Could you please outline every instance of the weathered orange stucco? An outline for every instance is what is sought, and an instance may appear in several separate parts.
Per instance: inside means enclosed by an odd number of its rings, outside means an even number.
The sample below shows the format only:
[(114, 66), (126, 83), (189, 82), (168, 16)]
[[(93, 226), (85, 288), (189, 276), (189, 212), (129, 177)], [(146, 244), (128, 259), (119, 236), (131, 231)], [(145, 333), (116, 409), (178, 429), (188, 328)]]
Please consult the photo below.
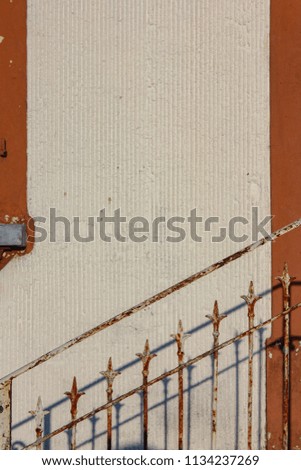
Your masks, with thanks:
[[(0, 223), (30, 222), (27, 210), (26, 185), (27, 181), (26, 177), (27, 161), (26, 149), (27, 145), (27, 132), (26, 119), (27, 115), (26, 104), (27, 89), (26, 70), (26, 59), (27, 55), (26, 44), (26, 0), (0, 0), (0, 33), (1, 37), (0, 52), (0, 137), (6, 140), (7, 150), (7, 158), (0, 157)], [(14, 253), (6, 253), (0, 263), (0, 270), (12, 257)], [(33, 244), (29, 244), (26, 252), (30, 251)]]
[[(301, 217), (300, 195), (301, 185), (301, 167), (300, 162), (301, 146), (301, 0), (271, 0), (271, 24), (270, 47), (271, 66), (270, 71), (271, 109), (271, 196), (272, 214), (275, 215), (273, 222), (273, 230)], [(279, 342), (282, 336), (282, 321), (274, 322), (272, 337), (268, 342), (267, 361), (267, 443), (268, 449), (282, 449), (282, 399), (283, 375), (282, 371), (283, 357)], [(272, 249), (272, 269), (273, 281), (272, 310), (274, 316), (282, 310), (282, 301), (280, 284), (274, 277), (281, 275), (283, 264), (287, 260), (290, 275), (297, 278), (291, 288), (292, 304), (300, 300), (301, 286), (301, 233), (299, 228), (274, 243)], [(301, 365), (300, 358), (301, 322), (300, 311), (295, 311), (292, 316), (291, 325), (291, 334), (293, 349), (290, 356), (291, 362), (290, 421), (290, 431), (289, 448), (294, 449), (301, 449), (301, 416), (300, 412), (301, 392)]]

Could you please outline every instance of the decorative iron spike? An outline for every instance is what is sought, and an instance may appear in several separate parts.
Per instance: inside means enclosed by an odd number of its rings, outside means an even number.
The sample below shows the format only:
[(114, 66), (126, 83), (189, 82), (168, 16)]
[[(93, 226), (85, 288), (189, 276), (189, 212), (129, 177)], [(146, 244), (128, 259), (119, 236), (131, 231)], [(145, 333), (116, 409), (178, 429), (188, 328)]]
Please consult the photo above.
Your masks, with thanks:
[(153, 353), (152, 354), (150, 353), (149, 340), (147, 339), (145, 343), (145, 345), (143, 353), (136, 353), (136, 356), (141, 359), (144, 366), (149, 365), (150, 361), (154, 358), (157, 357), (157, 354)]
[(170, 335), (178, 344), (180, 341), (182, 345), (190, 336), (191, 338), (191, 334), (184, 334), (184, 330), (183, 327), (182, 322), (183, 321), (179, 320), (178, 325), (178, 330), (176, 334), (172, 334)]
[[(108, 361), (108, 363), (107, 370), (105, 371), (100, 372), (100, 374), (104, 376), (107, 380), (107, 400), (110, 404), (111, 403), (113, 398), (113, 383), (116, 377), (121, 374), (119, 371), (114, 371), (112, 363), (112, 358), (110, 357)], [(112, 405), (110, 405), (107, 409), (107, 450), (111, 450), (112, 448)]]
[(219, 309), (217, 300), (215, 300), (212, 315), (205, 315), (212, 323), (213, 327), (213, 333), (212, 331), (214, 347), (215, 350), (213, 354), (213, 373), (212, 396), (212, 418), (211, 439), (212, 449), (215, 450), (216, 448), (217, 426), (217, 414), (218, 392), (218, 358), (219, 354), (217, 349), (219, 345), (219, 328), (220, 322), (227, 316), (224, 314), (219, 314)]
[(255, 303), (259, 300), (263, 298), (254, 294), (254, 288), (253, 281), (250, 281), (248, 295), (242, 295), (241, 298), (249, 305), (255, 305)]
[(75, 376), (73, 379), (73, 381), (71, 391), (65, 392), (64, 394), (70, 399), (71, 405), (71, 414), (73, 419), (75, 419), (74, 416), (76, 417), (77, 411), (77, 405), (79, 400), (81, 396), (85, 395), (85, 392), (79, 392), (78, 389), (77, 384), (77, 380)]
[(35, 416), (36, 429), (43, 430), (43, 424), (45, 415), (48, 415), (50, 412), (48, 410), (44, 410), (43, 408), (42, 401), (41, 397), (39, 395), (37, 402), (36, 409), (32, 411), (29, 411), (29, 414)]
[[(178, 449), (181, 450), (183, 449), (184, 421), (184, 386), (183, 369), (179, 369), (178, 374)], [(182, 366), (184, 362), (184, 356), (185, 354), (183, 349), (183, 345), (186, 339), (187, 339), (192, 335), (188, 334), (184, 334), (183, 324), (181, 320), (179, 320), (178, 325), (178, 330), (176, 334), (172, 334), (171, 337), (175, 339), (177, 346), (178, 365)]]
[[(248, 405), (247, 410), (248, 426), (247, 430), (248, 442), (248, 450), (252, 450), (253, 421), (253, 352), (254, 348), (253, 337), (253, 331), (248, 336)], [(244, 299), (248, 307), (248, 326), (249, 330), (252, 330), (254, 326), (255, 309), (255, 305), (257, 301), (262, 297), (255, 295), (253, 281), (251, 281), (249, 285), (249, 292), (247, 296), (241, 296), (242, 299)]]
[(224, 314), (219, 314), (219, 311), (218, 302), (216, 299), (214, 303), (213, 314), (211, 315), (206, 315), (207, 318), (212, 322), (214, 329), (214, 333), (219, 330), (219, 325), (222, 320), (228, 316)]
[(275, 279), (280, 281), (282, 284), (282, 286), (288, 288), (290, 285), (291, 281), (295, 280), (296, 278), (289, 275), (288, 268), (288, 263), (286, 262), (285, 261), (282, 276), (277, 276)]
[(112, 358), (110, 357), (108, 361), (107, 371), (101, 371), (100, 374), (104, 376), (107, 380), (108, 386), (112, 386), (114, 381), (117, 376), (121, 374), (121, 372), (113, 370), (112, 362)]
[(149, 367), (151, 360), (158, 355), (150, 353), (149, 341), (147, 338), (145, 345), (143, 353), (137, 353), (136, 356), (140, 358), (142, 362), (143, 366), (142, 374), (143, 376), (143, 387), (144, 385), (143, 394), (143, 446), (144, 450), (148, 450), (148, 383)]
[[(289, 406), (290, 400), (290, 373), (291, 368), (290, 361), (290, 350), (291, 346), (290, 329), (290, 316), (287, 312), (283, 320), (284, 329), (283, 330), (283, 412), (282, 410), (283, 415), (282, 426), (283, 424), (282, 446), (283, 450), (289, 449), (290, 433), (290, 424), (289, 426), (290, 418)], [(290, 283), (296, 278), (289, 275), (287, 262), (285, 262), (282, 276), (278, 276), (275, 278), (281, 282), (282, 286), (283, 307), (284, 311), (288, 311), (291, 305), (290, 290)]]

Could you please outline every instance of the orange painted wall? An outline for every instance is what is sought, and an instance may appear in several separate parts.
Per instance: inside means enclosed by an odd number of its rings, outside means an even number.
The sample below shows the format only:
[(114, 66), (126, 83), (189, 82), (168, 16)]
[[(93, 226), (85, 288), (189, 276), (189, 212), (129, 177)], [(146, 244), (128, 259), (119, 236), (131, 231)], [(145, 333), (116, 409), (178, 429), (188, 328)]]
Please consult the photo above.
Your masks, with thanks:
[[(291, 222), (301, 216), (300, 194), (301, 188), (301, 64), (301, 0), (271, 0), (271, 9), (270, 58), (271, 63), (270, 74), (271, 109), (271, 200), (274, 230)], [(282, 334), (282, 320), (274, 324), (273, 333), (267, 355), (267, 433), (269, 449), (280, 449), (282, 444), (282, 353), (279, 344)], [(280, 283), (273, 278), (282, 274), (283, 262), (288, 261), (290, 275), (297, 278), (291, 288), (292, 304), (300, 300), (301, 264), (301, 231), (298, 229), (273, 244), (272, 254), (273, 316), (282, 310), (282, 304)], [(296, 311), (292, 316), (291, 327), (292, 344), (293, 348), (291, 352), (291, 373), (290, 448), (295, 449), (301, 448), (301, 418), (300, 411), (301, 389), (301, 370), (300, 357), (301, 323), (300, 312)]]

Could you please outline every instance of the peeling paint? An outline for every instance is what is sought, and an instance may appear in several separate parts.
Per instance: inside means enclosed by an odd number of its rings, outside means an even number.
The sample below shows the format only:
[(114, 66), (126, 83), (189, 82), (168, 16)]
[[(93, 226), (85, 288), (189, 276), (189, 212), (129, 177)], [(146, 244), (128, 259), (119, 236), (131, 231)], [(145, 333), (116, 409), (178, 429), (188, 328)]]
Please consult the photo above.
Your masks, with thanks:
[(5, 215), (4, 218), (5, 223), (13, 224), (17, 224), (21, 222), (25, 222), (25, 219), (20, 217), (16, 216)]
[[(101, 331), (141, 311), (189, 285), (202, 278), (234, 261), (247, 254), (255, 250), (259, 247), (280, 237), (301, 226), (301, 218), (294, 222), (280, 229), (242, 249), (234, 253), (202, 270), (150, 297), (130, 308), (99, 324), (95, 327), (87, 331), (68, 341), (11, 373), (1, 379), (1, 383), (13, 379), (47, 361), (57, 355)], [(292, 311), (301, 306), (301, 302), (279, 314), (259, 325), (270, 324), (285, 314), (287, 315)], [(254, 329), (255, 332), (258, 329), (258, 324)]]
[[(280, 318), (284, 318), (288, 314), (301, 307), (301, 302), (297, 304), (269, 319), (255, 326), (251, 330), (247, 330), (238, 335), (199, 355), (158, 376), (157, 376), (148, 382), (148, 388), (179, 372), (185, 368), (191, 367), (191, 366), (240, 340), (276, 321)], [(101, 411), (107, 410), (111, 410), (114, 405), (144, 390), (146, 384), (144, 384), (125, 393), (114, 399), (109, 394), (107, 403), (98, 407), (76, 419), (58, 428), (27, 446), (23, 447), (23, 450), (27, 450), (32, 449), (38, 445), (58, 435), (82, 422), (91, 418)], [(118, 375), (118, 371), (113, 371), (110, 358), (107, 372), (105, 371), (100, 373), (106, 377), (107, 377), (108, 385), (107, 393), (111, 393), (110, 382)], [(2, 383), (10, 381), (25, 371), (23, 367), (13, 375), (10, 375), (0, 379)], [(38, 363), (27, 369), (28, 370), (46, 361), (48, 359), (40, 360)], [(51, 352), (48, 353), (48, 358), (53, 357), (53, 353), (50, 357)]]
[[(144, 210), (144, 204), (146, 213), (150, 210), (151, 215), (153, 202), (150, 203), (150, 209), (148, 209), (147, 197), (150, 202), (153, 194), (156, 194), (156, 199), (160, 202), (169, 200), (171, 194), (171, 202), (170, 210), (174, 210), (173, 207), (184, 207), (186, 200), (179, 196), (180, 205), (178, 206), (177, 194), (170, 192), (168, 181), (166, 180), (166, 192), (160, 189), (160, 179), (156, 170), (165, 170), (165, 165), (172, 165), (172, 175), (179, 175), (181, 184), (184, 183), (182, 173), (186, 179), (186, 174), (189, 187), (189, 200), (196, 201), (196, 204), (203, 200), (206, 208), (207, 200), (200, 189), (204, 183), (202, 169), (204, 167), (204, 173), (207, 173), (207, 168), (210, 172), (211, 162), (215, 161), (211, 155), (211, 143), (207, 143), (206, 135), (203, 140), (203, 112), (205, 116), (210, 116), (210, 122), (215, 122), (215, 111), (211, 118), (211, 99), (204, 99), (202, 89), (204, 88), (209, 98), (215, 94), (215, 81), (210, 79), (203, 69), (203, 59), (199, 60), (198, 55), (207, 54), (207, 44), (210, 44), (210, 39), (216, 28), (216, 24), (221, 25), (223, 31), (223, 12), (219, 8), (218, 20), (220, 23), (215, 23), (215, 18), (212, 18), (210, 0), (203, 1), (200, 11), (199, 2), (192, 2), (196, 4), (196, 10), (183, 2), (183, 8), (176, 9), (180, 17), (176, 16), (173, 7), (169, 7), (169, 2), (153, 2), (146, 14), (150, 15), (149, 24), (157, 25), (145, 32), (145, 25), (140, 21), (140, 14), (144, 14), (146, 2), (142, 2), (141, 9), (139, 8), (138, 16), (131, 14), (131, 7), (126, 5), (123, 12), (122, 26), (115, 30), (115, 26), (111, 25), (111, 21), (103, 21), (102, 18), (115, 18), (116, 10), (114, 2), (109, 2), (99, 16), (98, 1), (87, 2), (87, 8), (83, 10), (76, 3), (66, 0), (66, 5), (72, 4), (75, 20), (70, 23), (68, 15), (61, 14), (66, 6), (62, 7), (60, 5), (65, 2), (56, 2), (55, 8), (49, 0), (45, 2), (45, 9), (41, 15), (41, 6), (34, 0), (29, 0), (30, 9), (28, 11), (29, 40), (32, 52), (29, 57), (29, 78), (33, 81), (29, 85), (29, 128), (31, 138), (28, 152), (29, 164), (28, 201), (33, 214), (40, 214), (40, 211), (49, 200), (60, 206), (61, 188), (56, 189), (56, 183), (63, 188), (66, 182), (66, 190), (70, 196), (66, 199), (66, 211), (74, 205), (73, 181), (77, 181), (82, 162), (80, 159), (75, 161), (66, 155), (67, 160), (64, 159), (68, 144), (65, 149), (65, 139), (61, 140), (61, 131), (66, 131), (57, 126), (57, 112), (69, 113), (68, 99), (65, 107), (65, 103), (57, 103), (56, 109), (52, 108), (52, 103), (55, 103), (53, 94), (56, 95), (62, 84), (65, 91), (65, 82), (68, 88), (68, 80), (65, 81), (65, 68), (67, 65), (69, 41), (63, 41), (59, 48), (56, 46), (56, 40), (60, 42), (58, 31), (68, 31), (73, 39), (70, 47), (78, 52), (71, 61), (74, 66), (74, 71), (81, 73), (83, 65), (81, 61), (82, 49), (80, 48), (88, 40), (91, 52), (86, 50), (83, 51), (85, 59), (84, 66), (86, 70), (86, 83), (83, 88), (83, 103), (92, 103), (96, 110), (99, 108), (99, 103), (102, 103), (102, 84), (109, 84), (104, 101), (104, 110), (96, 124), (91, 123), (91, 137), (85, 142), (85, 160), (93, 163), (86, 168), (84, 181), (94, 181), (99, 186), (99, 200), (110, 194), (116, 204), (115, 180), (112, 183), (110, 167), (115, 168), (120, 164), (121, 182), (133, 181), (132, 190), (133, 194), (139, 194), (142, 187), (141, 201), (138, 202), (137, 211)], [(23, 358), (23, 349), (25, 350), (26, 360), (39, 355), (56, 345), (57, 341), (62, 342), (84, 331), (96, 323), (107, 320), (107, 316), (113, 314), (111, 311), (111, 298), (116, 296), (114, 283), (109, 280), (111, 275), (114, 276), (114, 270), (111, 271), (110, 252), (107, 249), (103, 255), (97, 249), (91, 255), (85, 250), (85, 256), (78, 257), (77, 266), (87, 267), (93, 276), (85, 292), (85, 283), (81, 282), (79, 286), (78, 281), (83, 279), (82, 272), (77, 279), (77, 271), (72, 275), (72, 284), (61, 279), (69, 280), (69, 266), (72, 274), (72, 264), (77, 257), (74, 253), (62, 251), (58, 245), (58, 252), (56, 256), (56, 247), (51, 247), (51, 256), (39, 244), (32, 257), (11, 264), (9, 270), (2, 275), (8, 276), (9, 282), (2, 283), (2, 311), (13, 311), (13, 315), (9, 315), (8, 320), (18, 335), (19, 350), (16, 352), (15, 344), (11, 347), (7, 338), (8, 346), (3, 345), (10, 366), (6, 362), (6, 369), (15, 368)], [(199, 263), (206, 266), (212, 262), (211, 259), (218, 259), (235, 249), (232, 245), (216, 255), (214, 252), (207, 255), (205, 260), (197, 250), (198, 256), (201, 256), (201, 262), (196, 261), (190, 254), (193, 250), (183, 251), (183, 258), (179, 265), (173, 255), (169, 263), (169, 254), (161, 257), (167, 259), (162, 265), (163, 271), (159, 263), (156, 261), (156, 251), (151, 246), (140, 254), (147, 257), (145, 267), (139, 268), (139, 275), (147, 280), (139, 281), (139, 291), (138, 294), (134, 290), (136, 284), (137, 270), (133, 260), (126, 268), (124, 279), (131, 279), (128, 285), (127, 280), (123, 296), (116, 306), (114, 301), (114, 313), (116, 308), (118, 312), (137, 302), (136, 295), (138, 295), (138, 300), (151, 296), (152, 294), (200, 269)], [(253, 93), (253, 76), (251, 72), (257, 70), (252, 64), (259, 64), (260, 76), (266, 77), (266, 60), (261, 60), (261, 47), (257, 58), (256, 47), (250, 55), (244, 55), (247, 65), (241, 68), (240, 60), (236, 61), (236, 44), (233, 36), (230, 41), (222, 37), (223, 50), (229, 52), (226, 58), (221, 57), (222, 63), (220, 63), (219, 49), (217, 41), (214, 41), (214, 53), (224, 80), (224, 69), (227, 74), (225, 81), (232, 79), (234, 73), (235, 82), (232, 85), (243, 91), (237, 93), (239, 100), (244, 97), (244, 83), (250, 83), (250, 90)], [(35, 344), (32, 342), (31, 330), (27, 327), (28, 318), (35, 318), (34, 311), (38, 311), (42, 303), (55, 291), (55, 303), (57, 310), (61, 310), (60, 320), (68, 329), (68, 336), (60, 336), (56, 332), (57, 324), (51, 314), (52, 302), (46, 301), (45, 308), (40, 314), (39, 323), (45, 325), (41, 335), (48, 333), (45, 342), (44, 339)], [(227, 112), (231, 118), (229, 130), (231, 131), (225, 138), (229, 147), (229, 154), (238, 155), (235, 158), (239, 163), (244, 161), (245, 155), (240, 156), (240, 141), (236, 148), (236, 137), (238, 134), (236, 130), (239, 127), (239, 137), (245, 142), (245, 127), (246, 129), (246, 140), (249, 139), (249, 126), (235, 121), (237, 105), (234, 99), (228, 111), (228, 97), (225, 97), (225, 106), (227, 106)], [(107, 167), (106, 163), (102, 167), (102, 161), (99, 163), (100, 148), (105, 150), (111, 148), (111, 115), (115, 123), (115, 108), (113, 104), (113, 112), (110, 111), (114, 98), (114, 104), (119, 93), (125, 95), (120, 103), (124, 103), (121, 114), (119, 115), (119, 105), (117, 107), (118, 117), (116, 123), (121, 130), (120, 136), (112, 142), (115, 147), (122, 146), (125, 138), (129, 144), (129, 150), (123, 161), (123, 153), (112, 147), (112, 163)], [(266, 122), (265, 108), (268, 104), (265, 86), (260, 87), (261, 89), (249, 99), (247, 105), (252, 111), (248, 114), (260, 115), (260, 123)], [(266, 24), (268, 18), (263, 9), (256, 6), (256, 16), (254, 15), (254, 38), (256, 38), (256, 44), (262, 42), (261, 35), (263, 30), (267, 34)], [(83, 110), (84, 113), (78, 122), (75, 120), (68, 132), (68, 141), (70, 137), (74, 141), (75, 147), (81, 148), (81, 119), (85, 120), (86, 116), (92, 116), (92, 110)], [(188, 295), (188, 302), (182, 305), (179, 300), (174, 315), (177, 318), (181, 313), (180, 310), (183, 308), (183, 313), (188, 316), (187, 328), (191, 327), (191, 324), (198, 324), (200, 312), (190, 313), (190, 296)], [(184, 162), (182, 167), (180, 162), (172, 161), (182, 152), (182, 142), (190, 142), (190, 136), (192, 131), (196, 139), (188, 159), (179, 159)], [(63, 143), (60, 149), (61, 158), (49, 159), (49, 152), (53, 150), (46, 137), (44, 140), (43, 135), (45, 128), (48, 135), (55, 135), (53, 143), (56, 146), (56, 142)], [(61, 305), (60, 285), (66, 285), (66, 297), (68, 297), (69, 287), (75, 295), (69, 298), (74, 299), (64, 310)], [(141, 144), (131, 132), (127, 138), (122, 129), (126, 131), (128, 122), (131, 130), (134, 129), (137, 122), (143, 122), (142, 129)], [(204, 32), (201, 25), (197, 24), (196, 41), (193, 38), (195, 36), (193, 24), (195, 20), (198, 23), (199, 13), (202, 9), (202, 17), (207, 21), (207, 7), (210, 19), (208, 24), (209, 34), (207, 38), (207, 25)], [(93, 67), (106, 61), (106, 76), (95, 82)], [(269, 255), (265, 255), (260, 276), (260, 290), (265, 290), (265, 267), (269, 269)], [(187, 50), (177, 46), (182, 43), (182, 32), (191, 29), (193, 41), (187, 41)], [(136, 174), (136, 157), (138, 158), (138, 165), (146, 164), (146, 174), (142, 172), (141, 179), (137, 178), (137, 185), (133, 180), (133, 174)], [(47, 373), (44, 374), (44, 368), (42, 368), (41, 376), (38, 378), (44, 388), (38, 391), (46, 401)], [(268, 151), (265, 154), (266, 158), (262, 158), (266, 162), (264, 168), (261, 165), (258, 177), (262, 182), (267, 181), (265, 175), (268, 170)], [(105, 39), (107, 37), (112, 46), (115, 44), (115, 35), (117, 35), (117, 47), (107, 55), (106, 48), (101, 48), (104, 43), (101, 28)], [(156, 323), (157, 310), (154, 307), (151, 322), (147, 320), (143, 326), (152, 332), (153, 323)], [(198, 155), (199, 145), (204, 146), (204, 154), (208, 154), (208, 167), (207, 167), (207, 157), (205, 157), (200, 169)], [(50, 70), (54, 60), (57, 65), (58, 74), (56, 76), (59, 81), (52, 83)], [(225, 11), (231, 10), (236, 19), (238, 14), (234, 0), (230, 0), (225, 7)], [(146, 338), (141, 334), (138, 322), (130, 326), (135, 331), (135, 341)], [(120, 359), (121, 353), (125, 362), (128, 357), (117, 348), (116, 359), (115, 352), (111, 350), (116, 365)], [(123, 327), (116, 326), (116, 335), (113, 341), (118, 344), (120, 338), (123, 338)], [(237, 207), (245, 210), (245, 203), (240, 202), (248, 198), (239, 198), (240, 190), (234, 193), (237, 196)], [(22, 288), (15, 290), (15, 284), (18, 285), (20, 282), (18, 276), (22, 275), (25, 270), (27, 278), (22, 281)], [(150, 94), (145, 95), (145, 79), (150, 86), (152, 81), (157, 85), (152, 86)], [(122, 53), (119, 55), (118, 37), (125, 38)], [(49, 91), (49, 99), (40, 108), (41, 96), (46, 96), (45, 89)], [(151, 338), (151, 343), (155, 348), (160, 342), (159, 330), (154, 340)], [(168, 328), (169, 312), (167, 311), (161, 331)], [(248, 144), (246, 147), (251, 162), (255, 153)], [(224, 155), (224, 150), (221, 151), (221, 162), (226, 161), (226, 167), (233, 171)], [(117, 66), (122, 75), (122, 86), (119, 85), (118, 75), (114, 72)], [(106, 294), (100, 293), (98, 279), (104, 279), (102, 290), (106, 290)], [(190, 121), (190, 116), (193, 116), (193, 130), (189, 124), (186, 126), (186, 115)], [(16, 212), (15, 208), (5, 205), (3, 210), (10, 211), (9, 214)], [(137, 70), (139, 78), (134, 80), (135, 86), (132, 85), (132, 74)], [(240, 264), (235, 266), (235, 275), (240, 272), (244, 273), (244, 268), (240, 268)], [(70, 170), (61, 172), (60, 165), (70, 165)], [(232, 437), (227, 438), (230, 433), (225, 433), (225, 443), (230, 445)], [(37, 293), (29, 304), (28, 299), (33, 289)], [(212, 207), (210, 202), (209, 209), (215, 211), (216, 207), (214, 198), (210, 196), (213, 201)], [(262, 208), (261, 203), (269, 205), (266, 196), (263, 201), (256, 198)], [(199, 102), (205, 101), (203, 109), (205, 111), (199, 112)], [(15, 318), (20, 317), (20, 327), (15, 328)], [(228, 210), (228, 197), (223, 205), (222, 210)], [(169, 123), (172, 122), (172, 129), (165, 134), (161, 129), (169, 129)], [(149, 184), (141, 184), (145, 175), (146, 178), (148, 174)], [(53, 398), (57, 398), (54, 386), (52, 392), (52, 383), (50, 388)], [(192, 80), (190, 67), (186, 67), (186, 63), (193, 63)], [(45, 127), (44, 119), (40, 117), (47, 113), (47, 120), (49, 121)], [(46, 183), (42, 192), (38, 188), (42, 181)], [(83, 304), (87, 315), (83, 315), (79, 310)], [(247, 77), (242, 80), (243, 86), (240, 88), (240, 80), (236, 80), (240, 76)], [(170, 141), (175, 149), (172, 152), (176, 155), (170, 155)], [(82, 302), (77, 303), (77, 292), (80, 292)], [(264, 137), (262, 138), (264, 142), (260, 144), (260, 148), (267, 148)], [(190, 177), (190, 161), (194, 172), (193, 178)], [(120, 445), (123, 447), (126, 437), (123, 438), (121, 433)], [(98, 139), (100, 127), (105, 138)], [(170, 34), (170, 26), (175, 20), (175, 29), (172, 28), (172, 34)], [(89, 28), (77, 28), (82, 24), (90, 25)], [(160, 155), (160, 164), (152, 155)], [(93, 50), (99, 51), (94, 62)], [(53, 31), (50, 38), (43, 31)], [(261, 134), (262, 123), (255, 131)], [(166, 77), (167, 81), (161, 84), (161, 76)], [(92, 359), (95, 368), (98, 360), (96, 357)], [(161, 91), (163, 91), (164, 99), (162, 94), (163, 108), (161, 109)], [(217, 135), (219, 135), (219, 119), (217, 119)], [(146, 110), (143, 105), (147, 98), (148, 108)], [(56, 168), (63, 177), (56, 177)], [(228, 298), (228, 290), (226, 303), (232, 301), (232, 296)], [(14, 67), (10, 68), (11, 72), (15, 69), (16, 59), (14, 57)], [(159, 99), (152, 105), (152, 100), (156, 98), (156, 93)], [(126, 257), (131, 260), (131, 253), (126, 252)], [(24, 314), (24, 310), (30, 309), (30, 315)], [(261, 311), (270, 312), (266, 305)], [(202, 49), (200, 54), (195, 55), (195, 50)], [(135, 249), (135, 263), (139, 256)], [(180, 108), (180, 113), (174, 113), (174, 109)], [(21, 263), (30, 263), (30, 269)], [(74, 357), (80, 347), (74, 348)], [(206, 63), (208, 56), (210, 61), (211, 51), (204, 60)], [(184, 68), (181, 68), (182, 56), (184, 60)], [(147, 60), (147, 70), (144, 70), (145, 60)], [(92, 309), (90, 305), (90, 299), (94, 302)], [(184, 194), (186, 190), (184, 185), (181, 191)], [(203, 445), (206, 445), (207, 436), (205, 436)], [(224, 103), (222, 94), (220, 95), (221, 103)], [(192, 301), (197, 302), (199, 297), (193, 298)], [(179, 44), (178, 42), (177, 33), (180, 32)], [(165, 103), (172, 103), (165, 109)], [(241, 181), (234, 185), (234, 191)], [(261, 138), (257, 133), (256, 142)], [(194, 118), (194, 108), (198, 114)], [(92, 259), (88, 267), (86, 261)], [(135, 88), (133, 98), (131, 89)], [(184, 83), (182, 95), (181, 83)], [(212, 148), (212, 154), (218, 149)], [(269, 194), (267, 182), (266, 194)], [(72, 98), (70, 105), (73, 106), (74, 103)], [(85, 211), (84, 205), (79, 209)], [(200, 78), (194, 81), (195, 75)], [(104, 163), (108, 156), (104, 155)], [(216, 180), (217, 187), (221, 183)], [(97, 256), (101, 256), (101, 264)], [(251, 125), (250, 132), (255, 128)], [(232, 157), (229, 157), (229, 161), (233, 162)], [(198, 14), (193, 19), (194, 12)], [(161, 116), (158, 121), (155, 116)], [(77, 156), (82, 152), (75, 152)], [(87, 348), (88, 355), (91, 348)], [(27, 355), (28, 348), (31, 354)], [(30, 332), (27, 340), (27, 332)], [(107, 333), (105, 331), (107, 345)], [(65, 367), (62, 359), (62, 367)], [(139, 156), (141, 150), (142, 158)], [(8, 166), (9, 160), (5, 162)], [(55, 199), (59, 193), (58, 200)], [(222, 420), (224, 415), (220, 414)], [(92, 146), (96, 145), (93, 151)], [(161, 124), (157, 127), (157, 122)], [(162, 152), (157, 150), (162, 148)], [(79, 377), (81, 381), (85, 379)], [(71, 88), (72, 95), (74, 90)], [(200, 286), (201, 292), (203, 285)], [(186, 97), (186, 88), (188, 93)], [(107, 181), (107, 184), (101, 181)], [(85, 204), (85, 198), (82, 198)], [(21, 210), (18, 213), (23, 214)], [(12, 301), (15, 305), (12, 307)], [(224, 180), (226, 183), (227, 177)]]
[(2, 36), (0, 36), (0, 45), (2, 43), (5, 38)]

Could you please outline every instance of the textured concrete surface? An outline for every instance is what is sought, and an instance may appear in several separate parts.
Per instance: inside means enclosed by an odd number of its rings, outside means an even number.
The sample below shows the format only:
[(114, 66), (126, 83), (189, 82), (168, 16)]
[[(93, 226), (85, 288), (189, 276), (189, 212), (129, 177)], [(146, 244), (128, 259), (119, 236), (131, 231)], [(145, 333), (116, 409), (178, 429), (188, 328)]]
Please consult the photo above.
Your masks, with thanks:
[[(192, 0), (188, 1), (142, 0), (28, 0), (28, 172), (29, 214), (48, 217), (50, 207), (56, 208), (58, 215), (80, 218), (82, 237), (87, 230), (87, 216), (97, 216), (100, 209), (106, 208), (108, 213), (118, 208), (128, 217), (188, 216), (194, 207), (202, 217), (219, 216), (223, 226), (235, 215), (250, 217), (252, 206), (258, 206), (261, 217), (269, 213), (269, 100), (268, 77), (269, 2), (265, 0)], [(180, 243), (165, 243), (163, 226), (159, 242), (114, 242), (64, 243), (61, 230), (57, 243), (37, 243), (31, 255), (13, 261), (1, 274), (0, 308), (6, 323), (1, 333), (2, 374), (6, 373), (113, 315), (247, 244), (227, 240), (212, 244), (209, 233), (202, 231), (203, 243), (196, 243), (188, 237)], [(264, 297), (257, 305), (256, 322), (270, 317), (270, 247), (263, 247), (257, 252), (210, 276), (78, 346), (17, 380), (14, 385), (14, 440), (29, 443), (34, 434), (34, 423), (25, 422), (39, 395), (51, 413), (46, 422), (47, 431), (67, 421), (69, 407), (62, 394), (71, 387), (73, 375), (77, 375), (79, 387), (85, 388), (86, 394), (80, 401), (80, 414), (97, 406), (105, 400), (105, 383), (100, 380), (99, 371), (104, 370), (109, 356), (122, 375), (116, 379), (114, 393), (119, 394), (141, 382), (141, 368), (134, 354), (142, 351), (146, 337), (159, 356), (151, 364), (151, 377), (176, 365), (176, 349), (170, 338), (181, 318), (186, 330), (193, 333), (184, 348), (188, 359), (212, 346), (211, 327), (204, 315), (211, 313), (215, 298), (228, 317), (221, 325), (221, 342), (247, 327), (247, 310), (239, 295), (247, 293), (249, 281), (253, 279), (256, 291)], [(220, 356), (220, 387), (218, 417), (218, 448), (246, 448), (247, 346), (243, 341), (236, 347), (231, 347)], [(206, 360), (186, 374), (185, 413), (185, 448), (210, 448), (211, 360)], [(177, 448), (176, 378), (157, 386), (150, 395), (150, 448)], [(141, 445), (140, 398), (130, 399), (120, 408), (114, 438), (120, 448), (134, 448)], [(265, 416), (264, 354), (258, 351), (268, 333), (267, 329), (260, 338), (256, 336), (254, 446), (259, 448), (264, 442)], [(105, 448), (105, 417), (79, 426), (78, 441), (82, 448)], [(66, 434), (53, 440), (51, 448), (67, 448)], [(243, 229), (250, 235), (251, 227), (247, 224)]]

